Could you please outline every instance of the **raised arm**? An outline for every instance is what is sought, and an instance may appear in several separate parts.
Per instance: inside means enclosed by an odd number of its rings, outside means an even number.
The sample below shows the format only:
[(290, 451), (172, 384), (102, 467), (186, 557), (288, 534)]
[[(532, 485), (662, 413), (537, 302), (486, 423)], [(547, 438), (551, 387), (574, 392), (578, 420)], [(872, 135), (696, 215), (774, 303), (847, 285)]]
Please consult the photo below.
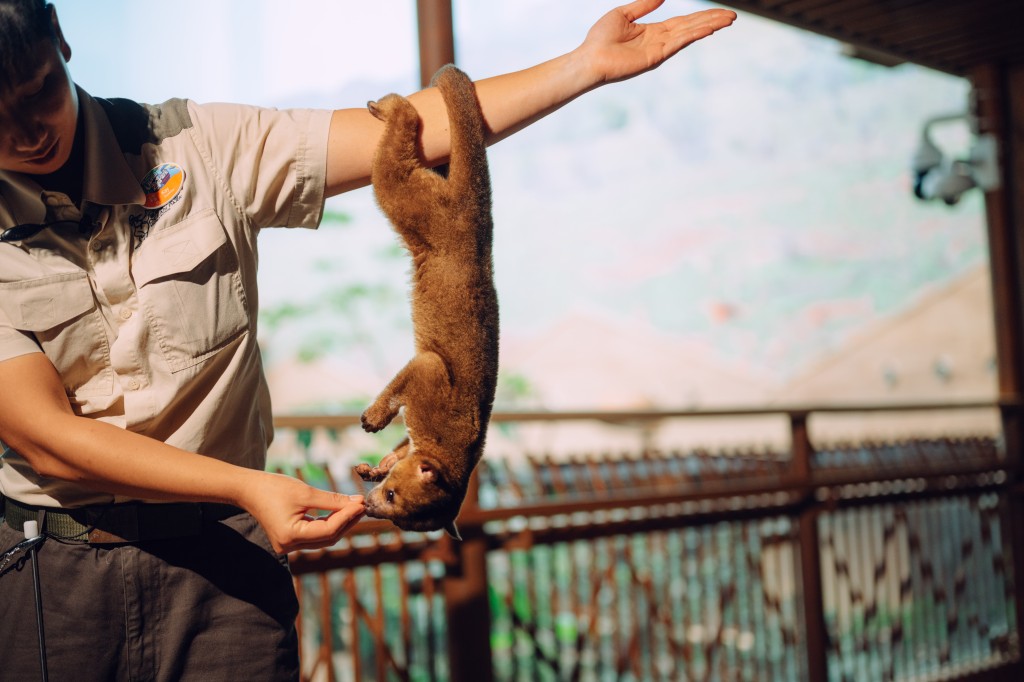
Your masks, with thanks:
[[(144, 499), (228, 503), (247, 510), (260, 522), (277, 551), (330, 546), (364, 514), (363, 500), (315, 489), (293, 478), (242, 468), (213, 458), (191, 453), (97, 420), (77, 416), (72, 412), (57, 372), (43, 353), (31, 353), (0, 362), (0, 386), (18, 388), (0, 391), (0, 439), (20, 454), (39, 475), (71, 481), (111, 494), (123, 494)], [(310, 509), (335, 510), (331, 516), (314, 520), (306, 515)]]
[[(569, 53), (524, 70), (477, 81), (476, 88), (489, 134), (488, 143), (496, 142), (540, 119), (581, 95), (604, 84), (624, 80), (657, 67), (688, 45), (730, 25), (737, 18), (734, 12), (718, 9), (707, 10), (650, 24), (642, 24), (638, 20), (663, 4), (664, 0), (637, 0), (607, 13), (593, 26), (580, 46)], [(338, 110), (333, 115), (328, 151), (327, 194), (332, 195), (368, 184), (372, 157), (383, 125), (363, 108)], [(422, 147), (427, 163), (441, 163), (447, 158), (449, 140), (445, 108), (438, 92), (431, 87), (409, 96), (423, 118)]]

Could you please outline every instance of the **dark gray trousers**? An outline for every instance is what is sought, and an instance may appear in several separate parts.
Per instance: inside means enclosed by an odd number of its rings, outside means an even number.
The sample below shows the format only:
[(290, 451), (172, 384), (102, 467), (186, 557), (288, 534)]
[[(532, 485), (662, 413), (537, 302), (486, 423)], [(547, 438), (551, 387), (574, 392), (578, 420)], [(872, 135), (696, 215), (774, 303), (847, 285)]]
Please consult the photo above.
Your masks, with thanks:
[[(181, 681), (298, 680), (298, 647), (295, 628), (298, 606), (286, 559), (274, 552), (260, 526), (245, 513), (219, 521), (207, 521), (200, 536), (123, 545), (93, 545), (46, 539), (38, 549), (49, 679), (55, 681)], [(35, 601), (31, 565), (26, 558), (18, 557), (0, 572), (0, 680), (27, 682), (40, 679)], [(25, 536), (0, 523), (0, 554), (21, 541)]]

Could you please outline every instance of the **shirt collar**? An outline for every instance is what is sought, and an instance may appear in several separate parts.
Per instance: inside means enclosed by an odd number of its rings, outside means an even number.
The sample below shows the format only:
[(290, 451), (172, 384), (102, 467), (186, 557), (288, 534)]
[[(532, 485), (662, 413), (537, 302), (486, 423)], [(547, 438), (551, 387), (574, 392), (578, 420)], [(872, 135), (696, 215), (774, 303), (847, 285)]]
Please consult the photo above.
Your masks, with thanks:
[(125, 160), (105, 111), (89, 94), (79, 87), (80, 116), (84, 116), (85, 148), (83, 199), (96, 204), (107, 205), (132, 204), (145, 205), (146, 198), (139, 182)]

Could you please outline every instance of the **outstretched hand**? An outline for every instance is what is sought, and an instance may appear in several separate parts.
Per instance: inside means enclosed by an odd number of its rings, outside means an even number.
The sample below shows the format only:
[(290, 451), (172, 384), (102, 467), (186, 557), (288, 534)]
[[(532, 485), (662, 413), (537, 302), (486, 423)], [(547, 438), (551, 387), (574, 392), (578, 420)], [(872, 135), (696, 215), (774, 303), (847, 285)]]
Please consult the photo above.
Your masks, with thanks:
[(687, 46), (732, 24), (737, 17), (733, 11), (721, 9), (710, 9), (683, 16), (674, 17), (658, 23), (642, 24), (637, 21), (661, 6), (665, 0), (637, 0), (607, 12), (590, 30), (580, 49), (586, 52), (592, 67), (596, 69), (605, 83), (623, 80), (655, 68)]
[[(262, 526), (276, 551), (284, 553), (300, 549), (316, 549), (333, 545), (354, 526), (365, 513), (365, 507), (362, 496), (349, 496), (317, 489), (291, 477), (258, 471), (259, 479), (247, 491), (244, 508), (251, 513)], [(313, 514), (317, 510), (325, 510), (329, 514), (321, 516)]]

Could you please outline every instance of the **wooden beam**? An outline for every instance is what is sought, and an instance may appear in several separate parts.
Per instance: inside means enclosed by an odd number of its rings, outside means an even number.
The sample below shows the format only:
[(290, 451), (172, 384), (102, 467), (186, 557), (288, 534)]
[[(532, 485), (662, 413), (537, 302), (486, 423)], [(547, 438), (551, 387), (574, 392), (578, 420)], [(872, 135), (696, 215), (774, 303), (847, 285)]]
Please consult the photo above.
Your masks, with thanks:
[[(868, 48), (891, 57), (898, 61), (913, 61), (924, 66), (956, 75), (960, 75), (953, 66), (947, 63), (936, 63), (925, 54), (910, 53), (900, 50), (898, 45), (893, 45), (876, 39), (874, 35), (858, 33), (859, 26), (842, 15), (830, 13), (820, 18), (810, 18), (804, 15), (792, 15), (787, 13), (784, 5), (774, 8), (766, 5), (764, 0), (719, 0), (718, 4), (773, 20), (857, 46)], [(887, 25), (901, 22), (903, 16), (908, 23), (915, 20), (917, 9), (901, 7), (890, 12), (882, 13)], [(872, 16), (879, 14), (872, 3), (864, 3), (863, 10)], [(859, 5), (854, 9), (860, 9)]]
[[(613, 424), (635, 425), (657, 420), (681, 418), (717, 418), (804, 414), (881, 413), (978, 410), (1024, 407), (1024, 401), (1019, 399), (1002, 403), (994, 401), (973, 401), (914, 403), (860, 403), (821, 405), (797, 404), (751, 407), (719, 408), (706, 410), (686, 409), (671, 409), (648, 411), (497, 411), (491, 414), (491, 423), (554, 422), (593, 420)], [(357, 413), (327, 415), (274, 415), (274, 428), (305, 429), (327, 428), (338, 429), (358, 426), (361, 421)]]
[(417, 12), (419, 45), (421, 86), (428, 86), (434, 74), (444, 65), (455, 62), (453, 24), (451, 0), (417, 0)]

